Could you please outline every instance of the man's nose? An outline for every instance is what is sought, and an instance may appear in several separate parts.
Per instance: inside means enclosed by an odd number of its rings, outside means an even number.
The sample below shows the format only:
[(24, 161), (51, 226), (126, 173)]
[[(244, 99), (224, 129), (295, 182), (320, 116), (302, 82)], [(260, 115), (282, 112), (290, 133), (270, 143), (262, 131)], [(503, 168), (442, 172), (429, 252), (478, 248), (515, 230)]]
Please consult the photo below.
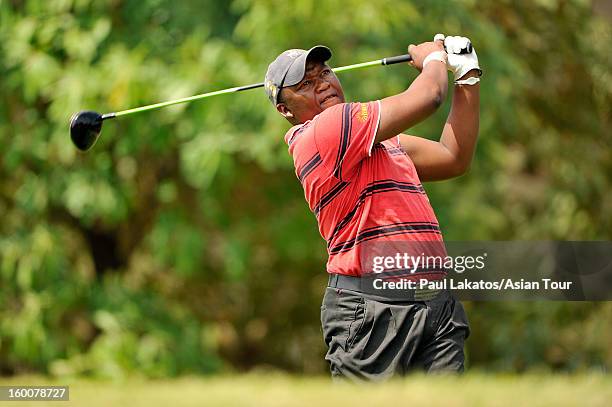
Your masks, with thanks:
[(328, 89), (330, 86), (329, 82), (323, 79), (319, 79), (317, 83), (317, 92), (319, 93)]

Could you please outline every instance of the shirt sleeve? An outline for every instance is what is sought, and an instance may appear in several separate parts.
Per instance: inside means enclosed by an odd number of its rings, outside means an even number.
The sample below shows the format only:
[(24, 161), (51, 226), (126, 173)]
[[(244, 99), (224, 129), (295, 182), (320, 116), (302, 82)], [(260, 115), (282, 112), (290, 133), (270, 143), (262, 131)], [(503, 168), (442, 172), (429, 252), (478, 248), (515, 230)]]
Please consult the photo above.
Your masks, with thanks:
[(366, 103), (349, 103), (337, 105), (322, 112), (315, 123), (314, 132), (314, 137), (317, 148), (324, 164), (338, 180), (345, 180), (349, 178), (362, 160), (370, 156), (380, 119), (380, 101), (374, 101)]

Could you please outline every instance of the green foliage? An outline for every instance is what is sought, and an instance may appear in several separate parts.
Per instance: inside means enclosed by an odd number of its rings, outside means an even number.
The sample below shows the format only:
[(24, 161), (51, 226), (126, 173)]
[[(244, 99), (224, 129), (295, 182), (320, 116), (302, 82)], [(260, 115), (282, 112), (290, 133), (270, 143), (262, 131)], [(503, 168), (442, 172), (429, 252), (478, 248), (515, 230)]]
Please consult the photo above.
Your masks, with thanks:
[[(67, 124), (72, 112), (85, 109), (106, 112), (262, 80), (267, 65), (281, 50), (323, 43), (335, 50), (331, 65), (343, 65), (403, 53), (407, 45), (431, 39), (436, 32), (459, 33), (473, 38), (483, 69), (480, 142), (471, 172), (460, 179), (425, 186), (448, 240), (609, 239), (612, 228), (610, 192), (610, 120), (612, 63), (607, 45), (612, 35), (609, 21), (593, 15), (592, 6), (581, 1), (516, 2), (507, 0), (482, 4), (468, 1), (324, 1), (181, 1), (5, 0), (0, 3), (0, 374), (36, 370), (62, 375), (122, 376), (137, 371), (155, 377), (268, 364), (300, 372), (324, 372), (318, 310), (325, 281), (325, 249), (281, 138), (288, 127), (259, 90), (165, 109), (106, 123), (99, 143), (87, 154), (78, 153), (69, 141)], [(474, 332), (468, 349), (473, 367), (520, 370), (542, 366), (568, 370), (610, 367), (610, 306), (601, 304), (482, 304), (468, 305)], [(341, 77), (348, 99), (367, 101), (402, 91), (416, 75), (404, 66), (345, 73)], [(413, 133), (435, 139), (447, 114), (448, 104), (431, 119), (415, 128)]]

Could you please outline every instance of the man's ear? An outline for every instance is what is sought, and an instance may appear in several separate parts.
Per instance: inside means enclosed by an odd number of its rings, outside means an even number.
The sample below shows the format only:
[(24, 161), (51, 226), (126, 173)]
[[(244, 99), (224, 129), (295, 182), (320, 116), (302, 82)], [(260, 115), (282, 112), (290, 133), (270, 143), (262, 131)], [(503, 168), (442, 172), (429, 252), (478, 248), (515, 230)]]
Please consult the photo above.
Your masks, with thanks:
[(284, 103), (280, 103), (276, 105), (276, 107), (277, 111), (284, 117), (288, 120), (294, 119), (294, 115)]

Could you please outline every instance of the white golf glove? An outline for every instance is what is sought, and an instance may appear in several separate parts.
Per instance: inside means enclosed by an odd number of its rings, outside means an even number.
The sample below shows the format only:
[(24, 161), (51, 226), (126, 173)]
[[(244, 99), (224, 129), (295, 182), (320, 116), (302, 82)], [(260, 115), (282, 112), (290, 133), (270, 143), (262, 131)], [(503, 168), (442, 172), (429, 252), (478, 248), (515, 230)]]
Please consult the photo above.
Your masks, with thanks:
[(465, 74), (474, 69), (477, 69), (480, 76), (482, 73), (474, 47), (472, 45), (472, 51), (468, 54), (460, 54), (461, 50), (466, 49), (470, 43), (469, 39), (465, 37), (455, 36), (451, 36), (445, 37), (444, 34), (436, 34), (433, 41), (443, 40), (446, 51), (448, 55), (447, 62), (447, 66), (449, 71), (453, 72), (454, 76), (454, 80), (456, 84), (464, 84), (471, 85), (478, 82), (480, 78), (469, 78), (462, 80), (461, 79)]

